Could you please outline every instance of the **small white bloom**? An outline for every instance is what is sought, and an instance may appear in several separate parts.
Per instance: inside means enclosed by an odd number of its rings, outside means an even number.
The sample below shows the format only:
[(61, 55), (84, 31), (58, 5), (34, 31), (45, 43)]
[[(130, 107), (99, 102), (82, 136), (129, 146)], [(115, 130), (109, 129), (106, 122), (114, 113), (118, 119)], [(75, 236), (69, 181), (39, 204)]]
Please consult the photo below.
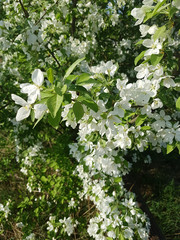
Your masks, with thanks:
[(20, 85), (21, 91), (23, 93), (29, 94), (28, 95), (28, 102), (30, 103), (34, 103), (38, 97), (39, 100), (40, 98), (40, 88), (43, 83), (44, 79), (44, 77), (42, 71), (39, 69), (35, 69), (32, 74), (32, 82), (33, 80), (34, 84), (25, 83)]
[(25, 101), (25, 100), (18, 96), (14, 94), (11, 94), (12, 99), (16, 102), (15, 103), (22, 106), (17, 112), (16, 119), (16, 121), (20, 121), (28, 117), (29, 117), (31, 111), (31, 107), (30, 103)]
[(152, 39), (146, 39), (143, 41), (143, 45), (148, 48), (151, 48), (149, 49), (145, 52), (144, 56), (151, 56), (153, 54), (159, 54), (161, 47), (162, 49), (162, 44), (160, 43), (158, 39), (155, 41)]
[(157, 99), (154, 99), (153, 103), (151, 105), (152, 110), (153, 109), (162, 108), (163, 106), (163, 104), (159, 98), (155, 98)]

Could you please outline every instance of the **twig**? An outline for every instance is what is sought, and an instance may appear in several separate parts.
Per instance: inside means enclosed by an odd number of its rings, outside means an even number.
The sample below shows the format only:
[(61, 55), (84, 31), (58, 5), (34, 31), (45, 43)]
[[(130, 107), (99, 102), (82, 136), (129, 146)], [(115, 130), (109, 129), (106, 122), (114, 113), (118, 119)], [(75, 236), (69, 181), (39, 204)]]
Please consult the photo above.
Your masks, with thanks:
[(0, 110), (2, 110), (3, 109), (9, 105), (9, 103), (7, 103), (7, 104), (1, 107)]
[(134, 186), (134, 184), (132, 184), (129, 190), (130, 193), (131, 191)]
[(72, 2), (73, 2), (72, 16), (72, 36), (74, 37), (75, 32), (76, 28), (76, 19), (75, 15), (74, 10), (75, 9), (77, 4), (77, 0), (73, 0)]
[(29, 14), (27, 10), (25, 9), (23, 4), (21, 0), (19, 0), (19, 2), (24, 13), (25, 18), (28, 18), (29, 16)]
[(175, 233), (173, 234), (165, 235), (165, 237), (169, 237), (176, 236), (180, 235), (180, 233)]
[(87, 213), (95, 207), (95, 205), (94, 205), (90, 208), (84, 213), (83, 214), (82, 216), (86, 215)]
[(60, 68), (61, 66), (59, 62), (52, 51), (47, 47), (49, 46), (45, 46), (48, 51), (50, 54), (54, 59), (58, 65)]
[(57, 4), (58, 4), (59, 0), (58, 0), (48, 9), (47, 9), (37, 22), (34, 24), (36, 25), (40, 22), (51, 8)]

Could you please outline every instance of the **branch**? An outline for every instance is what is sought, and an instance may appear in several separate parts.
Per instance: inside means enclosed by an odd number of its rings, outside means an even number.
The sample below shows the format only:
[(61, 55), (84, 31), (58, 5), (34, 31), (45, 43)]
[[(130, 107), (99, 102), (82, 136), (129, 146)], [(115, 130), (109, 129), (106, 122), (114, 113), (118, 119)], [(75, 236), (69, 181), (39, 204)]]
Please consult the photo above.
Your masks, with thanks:
[(27, 10), (25, 9), (23, 4), (21, 0), (19, 0), (19, 2), (24, 13), (25, 18), (28, 18), (29, 16), (29, 14)]
[(50, 54), (54, 59), (58, 65), (60, 68), (61, 66), (59, 62), (52, 51), (47, 47), (49, 46), (45, 46), (48, 51)]
[(73, 0), (73, 4), (72, 15), (72, 36), (74, 37), (75, 32), (76, 28), (75, 22), (76, 24), (76, 19), (75, 15), (74, 10), (75, 9), (77, 4), (77, 0)]
[(37, 22), (34, 24), (36, 25), (40, 22), (51, 8), (57, 4), (58, 4), (59, 0), (58, 0), (48, 9), (47, 9)]

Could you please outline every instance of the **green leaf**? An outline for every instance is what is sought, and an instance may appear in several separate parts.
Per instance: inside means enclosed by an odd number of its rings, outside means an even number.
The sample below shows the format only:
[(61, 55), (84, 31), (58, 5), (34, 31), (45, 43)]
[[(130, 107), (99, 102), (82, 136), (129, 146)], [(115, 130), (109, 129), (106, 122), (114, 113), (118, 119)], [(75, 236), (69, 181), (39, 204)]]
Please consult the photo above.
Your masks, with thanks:
[(161, 1), (163, 2), (158, 2), (154, 9), (152, 13), (152, 18), (154, 16), (164, 3), (166, 3), (166, 0)]
[(47, 89), (41, 92), (41, 99), (52, 97), (54, 95), (52, 91), (52, 89)]
[(91, 75), (87, 73), (84, 73), (80, 75), (76, 81), (76, 84), (82, 84), (87, 82), (85, 81), (88, 81), (90, 79)]
[(35, 120), (35, 113), (33, 109), (31, 111), (30, 117), (31, 115), (31, 121), (34, 122)]
[(66, 84), (64, 85), (63, 86), (61, 90), (62, 94), (64, 95), (67, 90), (67, 85)]
[(41, 121), (45, 114), (44, 112), (41, 117), (37, 120), (33, 127), (33, 130), (35, 128), (37, 124)]
[(179, 112), (180, 110), (180, 97), (179, 97), (176, 102), (176, 108)]
[(86, 90), (87, 89), (82, 86), (75, 85), (71, 85), (69, 88), (70, 91), (75, 91), (79, 93), (86, 94), (90, 95), (90, 93)]
[(75, 115), (77, 123), (81, 118), (82, 118), (84, 114), (84, 110), (82, 106), (79, 102), (75, 102), (73, 106), (73, 111)]
[(122, 181), (122, 177), (116, 177), (115, 179), (114, 177), (114, 182), (117, 183), (121, 182)]
[(163, 34), (166, 30), (166, 26), (164, 24), (162, 27), (158, 28), (153, 36), (154, 41), (155, 41), (163, 35)]
[(138, 116), (138, 117), (135, 122), (135, 125), (138, 126), (142, 125), (147, 117), (146, 115), (142, 115)]
[(70, 93), (65, 93), (64, 96), (64, 101), (67, 101), (69, 104), (71, 101), (71, 97), (72, 97)]
[(142, 39), (138, 41), (135, 45), (139, 45), (143, 43), (144, 39)]
[(64, 83), (68, 85), (68, 86), (80, 75), (70, 75), (65, 79)]
[(44, 176), (42, 176), (41, 179), (42, 182), (47, 183), (48, 179)]
[(141, 127), (141, 130), (150, 130), (152, 128), (149, 126), (145, 126)]
[(61, 96), (57, 94), (55, 94), (55, 95), (47, 100), (47, 106), (53, 118), (55, 118), (56, 115), (58, 110), (59, 110), (59, 109), (61, 105), (63, 100), (63, 96)]
[(56, 129), (58, 129), (60, 120), (61, 120), (61, 109), (59, 109), (54, 119), (51, 115), (52, 114), (48, 114), (48, 121), (51, 126)]
[(122, 233), (120, 233), (119, 236), (119, 240), (124, 240), (125, 239)]
[(77, 97), (79, 98), (77, 100), (85, 105), (91, 109), (96, 112), (98, 111), (98, 106), (89, 95), (85, 94), (84, 96)]
[(77, 60), (67, 69), (67, 70), (65, 75), (63, 79), (64, 80), (69, 76), (74, 69), (79, 63), (85, 59), (86, 58), (82, 58)]
[(148, 20), (153, 17), (152, 12), (147, 12), (143, 22), (144, 23)]
[(50, 67), (47, 71), (47, 76), (50, 83), (53, 84), (54, 77), (53, 76), (53, 69), (51, 68)]
[(143, 58), (146, 51), (142, 51), (135, 59), (134, 62), (136, 66), (137, 64), (139, 61), (139, 60)]
[(165, 54), (152, 54), (150, 60), (152, 65), (155, 66), (160, 62), (164, 55)]
[(176, 144), (170, 144), (172, 145), (168, 144), (167, 145), (167, 152), (166, 153), (168, 154), (173, 151), (176, 146), (174, 145)]
[(179, 155), (180, 153), (180, 142), (178, 142), (177, 141), (176, 146), (179, 151)]

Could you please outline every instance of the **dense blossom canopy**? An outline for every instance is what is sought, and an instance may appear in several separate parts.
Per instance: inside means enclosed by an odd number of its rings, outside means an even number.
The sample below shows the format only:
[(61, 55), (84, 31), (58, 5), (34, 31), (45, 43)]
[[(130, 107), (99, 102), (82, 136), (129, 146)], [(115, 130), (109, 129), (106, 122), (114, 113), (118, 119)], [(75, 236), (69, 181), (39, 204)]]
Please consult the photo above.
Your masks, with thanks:
[[(44, 199), (49, 210), (46, 218), (46, 239), (72, 239), (78, 230), (78, 236), (87, 239), (105, 240), (116, 239), (148, 239), (150, 228), (149, 220), (139, 207), (132, 192), (127, 191), (124, 185), (123, 178), (133, 168), (133, 162), (137, 161), (137, 153), (148, 149), (160, 152), (167, 149), (168, 153), (175, 148), (180, 148), (180, 129), (178, 120), (180, 105), (178, 94), (180, 88), (177, 65), (179, 60), (176, 55), (179, 44), (179, 0), (170, 1), (164, 0), (123, 1), (119, 0), (109, 1), (104, 0), (94, 1), (75, 0), (15, 1), (8, 0), (0, 2), (2, 14), (0, 21), (0, 51), (1, 61), (0, 86), (7, 89), (9, 97), (1, 103), (12, 100), (21, 107), (16, 112), (16, 121), (10, 120), (13, 124), (14, 128), (16, 148), (16, 159), (21, 167), (21, 171), (27, 178), (27, 190), (31, 193), (40, 193), (33, 201), (43, 205)], [(76, 175), (81, 183), (81, 189), (77, 189), (74, 197), (67, 196), (66, 205), (58, 200), (58, 192), (51, 194), (46, 192), (43, 199), (43, 189), (49, 180), (44, 175), (37, 179), (35, 171), (36, 157), (39, 165), (48, 162), (41, 142), (30, 134), (22, 139), (20, 135), (27, 130), (27, 125), (19, 122), (30, 116), (35, 125), (48, 122), (56, 130), (63, 121), (67, 127), (78, 130), (76, 140), (69, 144), (70, 155), (76, 160), (76, 165), (71, 174), (74, 178)], [(34, 230), (23, 217), (18, 216), (17, 223), (24, 232), (24, 239), (38, 239)], [(84, 201), (91, 202), (95, 210), (92, 216), (88, 216), (88, 221), (84, 224), (86, 212), (79, 216), (79, 209)], [(0, 204), (0, 212), (4, 213), (4, 218), (8, 219), (10, 200), (4, 205)], [(60, 216), (53, 208), (58, 208), (58, 203), (65, 207)], [(60, 180), (61, 172), (57, 167), (55, 176)], [(149, 154), (144, 161), (150, 161)], [(9, 112), (12, 108), (8, 102)], [(29, 83), (30, 75), (33, 83)], [(25, 153), (22, 148), (27, 148)], [(131, 161), (127, 160), (131, 155)], [(20, 91), (17, 95), (13, 93)]]

